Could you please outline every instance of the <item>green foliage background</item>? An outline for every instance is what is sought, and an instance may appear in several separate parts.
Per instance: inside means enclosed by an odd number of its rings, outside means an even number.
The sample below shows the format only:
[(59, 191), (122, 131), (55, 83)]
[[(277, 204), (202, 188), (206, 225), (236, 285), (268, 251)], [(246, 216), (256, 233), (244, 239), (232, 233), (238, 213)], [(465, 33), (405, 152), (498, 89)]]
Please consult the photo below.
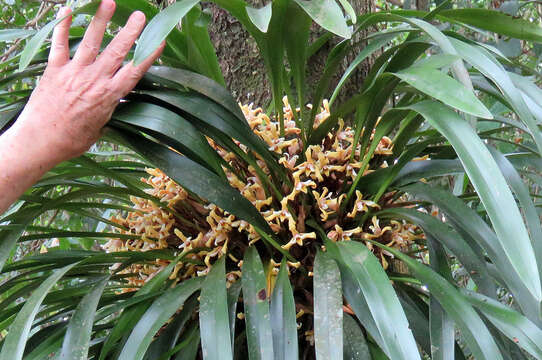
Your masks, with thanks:
[[(296, 120), (304, 146), (317, 143), (336, 130), (339, 117), (347, 119), (369, 163), (380, 138), (391, 136), (395, 145), (392, 165), (364, 176), (363, 171), (344, 190), (348, 206), (356, 189), (384, 207), (351, 220), (367, 229), (371, 217), (407, 220), (422, 227), (426, 237), (406, 253), (372, 240), (331, 242), (317, 216), (308, 216), (306, 225), (318, 233), (309, 266), (289, 277), (284, 263), (293, 256), (279, 246), (289, 240), (271, 231), (261, 216), (227, 182), (214, 154), (194, 152), (189, 138), (178, 134), (189, 129), (168, 118), (158, 121), (166, 108), (186, 118), (197, 137), (207, 136), (234, 149), (234, 138), (251, 150), (236, 153), (241, 162), (255, 166), (252, 156), (257, 155), (272, 172), (265, 183), (269, 191), (291, 185), (291, 178), (264, 144), (252, 135), (237, 105), (226, 90), (206, 29), (208, 15), (196, 7), (185, 16), (184, 0), (163, 12), (143, 1), (118, 1), (117, 27), (134, 8), (143, 9), (152, 20), (148, 30), (170, 36), (160, 66), (153, 69), (113, 117), (109, 135), (85, 156), (60, 165), (25, 195), (0, 220), (0, 253), (3, 265), (0, 298), (1, 359), (38, 359), (53, 355), (62, 359), (97, 359), (272, 358), (367, 359), (513, 359), (542, 358), (541, 300), (542, 232), (540, 225), (541, 92), (538, 86), (542, 33), (537, 2), (430, 4), (430, 12), (378, 2), (379, 13), (361, 15), (353, 23), (334, 1), (305, 2), (280, 0), (250, 15), (243, 1), (214, 1), (235, 16), (254, 38), (265, 61), (272, 86), (269, 113), (275, 113), (284, 132), (282, 97), (287, 94), (292, 104), (320, 103), (324, 97), (331, 99), (331, 118), (316, 128), (312, 127), (317, 110), (301, 112)], [(193, 194), (217, 205), (257, 228), (265, 245), (246, 247), (242, 279), (226, 289), (225, 274), (232, 266), (224, 257), (215, 263), (208, 275), (174, 284), (167, 280), (176, 263), (188, 260), (172, 248), (166, 251), (102, 253), (99, 246), (112, 236), (115, 225), (108, 219), (114, 211), (131, 211), (129, 195), (146, 198), (167, 210), (168, 206), (144, 192), (146, 186), (138, 181), (147, 166), (157, 166)], [(354, 40), (341, 40), (330, 53), (320, 81), (311, 98), (307, 97), (304, 80), (307, 56), (315, 49), (306, 41), (307, 27), (284, 37), (283, 27), (293, 14), (310, 24), (310, 18), (330, 32), (321, 41), (334, 37), (348, 38), (353, 30), (375, 26), (367, 45), (343, 76), (345, 82), (357, 63), (373, 53), (377, 54), (370, 74), (345, 103), (334, 102), (340, 87), (329, 89), (329, 80)], [(47, 41), (33, 48), (26, 42), (1, 41), (3, 51), (0, 126), (10, 125), (35, 84), (47, 56)], [(3, 30), (22, 27), (38, 17), (26, 30), (42, 28), (52, 20), (54, 6), (16, 0), (2, 3)], [(295, 315), (301, 289), (306, 290), (291, 278), (313, 281), (315, 346), (298, 338)], [(135, 293), (119, 294), (126, 285), (122, 274), (110, 266), (151, 262), (157, 258), (172, 262)], [(74, 48), (98, 2), (73, 4), (82, 12), (72, 30)], [(283, 262), (271, 296), (260, 297), (268, 283), (263, 270), (271, 258)], [(409, 271), (384, 270), (368, 245), (394, 255)], [(135, 62), (161, 41), (159, 36), (143, 36), (134, 53)], [(247, 321), (235, 320), (236, 306), (243, 306)], [(411, 163), (413, 157), (428, 155), (430, 160)], [(428, 216), (437, 207), (443, 216)], [(308, 279), (307, 269), (314, 271), (314, 280)], [(342, 310), (346, 304), (355, 317)], [(169, 145), (187, 156), (169, 150)], [(402, 194), (409, 202), (397, 201)]]

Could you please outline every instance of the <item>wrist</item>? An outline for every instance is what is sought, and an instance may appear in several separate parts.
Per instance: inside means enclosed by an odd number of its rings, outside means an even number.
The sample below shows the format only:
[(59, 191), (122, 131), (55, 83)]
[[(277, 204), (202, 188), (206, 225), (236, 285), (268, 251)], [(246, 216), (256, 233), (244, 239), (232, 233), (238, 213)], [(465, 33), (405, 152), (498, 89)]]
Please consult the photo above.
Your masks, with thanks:
[[(39, 125), (44, 123), (31, 114), (25, 109), (11, 128), (7, 130), (3, 136), (7, 137), (6, 141), (9, 148), (8, 150), (12, 157), (18, 160), (26, 162), (31, 167), (35, 169), (40, 169), (44, 173), (51, 169), (59, 163), (65, 160), (62, 157), (61, 151), (56, 148), (51, 140), (52, 135), (43, 131)], [(33, 116), (32, 120), (28, 116)]]
[(27, 189), (37, 182), (42, 176), (59, 162), (59, 158), (53, 156), (44, 145), (43, 139), (44, 135), (39, 133), (39, 129), (34, 129), (30, 127), (22, 122), (17, 121), (13, 126), (0, 136), (0, 189), (3, 193), (0, 197), (0, 215)]

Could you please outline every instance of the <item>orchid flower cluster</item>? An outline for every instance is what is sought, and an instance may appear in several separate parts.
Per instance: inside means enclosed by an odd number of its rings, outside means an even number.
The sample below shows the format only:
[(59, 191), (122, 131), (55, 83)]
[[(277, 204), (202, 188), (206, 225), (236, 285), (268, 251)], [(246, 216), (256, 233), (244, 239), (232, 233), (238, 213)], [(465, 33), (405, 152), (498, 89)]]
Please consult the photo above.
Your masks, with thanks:
[[(303, 146), (300, 128), (296, 125), (295, 116), (288, 100), (284, 97), (284, 136), (280, 135), (279, 122), (252, 105), (240, 105), (245, 117), (253, 132), (267, 144), (270, 150), (278, 155), (278, 163), (285, 168), (293, 185), (281, 187), (282, 199), (268, 193), (262, 183), (261, 173), (212, 141), (208, 142), (230, 166), (223, 168), (229, 183), (254, 205), (275, 233), (285, 240), (281, 247), (299, 261), (288, 262), (289, 270), (303, 266), (311, 274), (317, 235), (306, 227), (306, 220), (310, 217), (318, 222), (332, 241), (375, 240), (402, 250), (408, 249), (415, 239), (424, 236), (419, 228), (406, 222), (382, 220), (373, 215), (365, 226), (359, 219), (373, 210), (379, 210), (382, 205), (364, 197), (360, 191), (356, 191), (352, 205), (345, 209), (346, 194), (344, 190), (357, 177), (367, 150), (354, 145), (354, 131), (339, 118), (338, 129), (329, 133), (320, 145)], [(144, 251), (169, 248), (187, 254), (175, 267), (169, 278), (178, 281), (195, 276), (205, 275), (219, 256), (227, 256), (239, 267), (226, 275), (230, 284), (241, 276), (242, 258), (245, 248), (261, 240), (261, 236), (253, 226), (216, 206), (192, 195), (158, 169), (147, 169), (149, 178), (141, 180), (150, 186), (146, 191), (168, 207), (162, 207), (147, 199), (133, 197), (134, 210), (124, 217), (118, 214), (111, 219), (125, 228), (121, 233), (138, 236), (128, 240), (112, 239), (102, 247), (107, 251)], [(153, 264), (133, 265), (124, 271), (135, 275), (127, 279), (135, 290), (170, 262), (159, 258)], [(380, 167), (387, 167), (387, 158), (392, 155), (393, 143), (388, 137), (382, 137), (364, 175)], [(329, 104), (325, 99), (313, 126), (318, 126), (330, 117)], [(366, 243), (380, 259), (384, 268), (388, 268), (388, 260), (392, 255)], [(271, 177), (270, 171), (263, 160), (257, 158), (257, 163), (266, 177)], [(271, 275), (277, 274), (280, 261), (270, 258)], [(248, 149), (237, 143), (242, 150), (248, 153)]]

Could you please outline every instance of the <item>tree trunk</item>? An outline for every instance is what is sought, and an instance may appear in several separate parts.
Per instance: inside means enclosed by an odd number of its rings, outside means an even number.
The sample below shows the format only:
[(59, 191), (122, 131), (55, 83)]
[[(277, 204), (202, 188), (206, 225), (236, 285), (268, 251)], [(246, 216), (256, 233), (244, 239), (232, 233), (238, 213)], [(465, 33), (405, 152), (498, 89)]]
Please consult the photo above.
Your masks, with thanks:
[[(217, 54), (227, 86), (237, 100), (246, 103), (252, 102), (257, 105), (262, 106), (269, 104), (271, 96), (269, 83), (266, 77), (265, 65), (259, 54), (255, 43), (237, 20), (213, 4), (204, 5), (212, 10), (213, 16), (209, 31), (212, 40), (215, 46)], [(327, 44), (309, 60), (307, 79), (307, 87), (309, 91), (315, 87), (322, 74), (327, 56), (332, 47), (337, 43), (332, 41)], [(341, 93), (339, 100), (356, 92), (367, 73), (371, 60), (361, 64)], [(364, 46), (365, 42), (360, 42), (347, 57), (332, 81), (331, 91), (337, 83), (346, 68)], [(374, 11), (374, 0), (349, 0), (358, 15)], [(315, 39), (325, 31), (314, 24), (311, 38)], [(271, 0), (251, 0), (251, 4), (256, 7), (261, 7)], [(360, 33), (355, 40), (361, 40), (367, 33)]]

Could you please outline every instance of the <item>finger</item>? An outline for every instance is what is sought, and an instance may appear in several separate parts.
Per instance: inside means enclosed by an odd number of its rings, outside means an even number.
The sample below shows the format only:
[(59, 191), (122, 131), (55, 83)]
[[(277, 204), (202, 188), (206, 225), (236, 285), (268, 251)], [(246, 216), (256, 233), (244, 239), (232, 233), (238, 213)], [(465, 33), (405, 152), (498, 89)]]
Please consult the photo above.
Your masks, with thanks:
[(69, 61), (69, 31), (72, 21), (72, 16), (67, 16), (71, 14), (71, 9), (68, 7), (62, 7), (58, 13), (57, 18), (67, 17), (58, 23), (55, 27), (53, 34), (51, 47), (49, 55), (49, 64), (56, 66), (61, 66), (65, 64)]
[(145, 26), (145, 16), (141, 11), (136, 11), (129, 18), (125, 26), (117, 35), (102, 53), (97, 60), (97, 65), (111, 76), (121, 67), (124, 59), (132, 47)]
[(82, 65), (88, 65), (94, 62), (99, 52), (100, 48), (108, 22), (112, 18), (116, 5), (114, 0), (102, 0), (97, 11), (88, 28), (81, 43), (78, 48), (73, 60)]
[(160, 56), (165, 46), (165, 42), (162, 42), (158, 49), (156, 49), (152, 55), (147, 58), (144, 62), (137, 66), (134, 66), (133, 62), (128, 63), (117, 72), (113, 78), (113, 86), (117, 88), (121, 92), (123, 96), (129, 93), (136, 85), (152, 65)]

